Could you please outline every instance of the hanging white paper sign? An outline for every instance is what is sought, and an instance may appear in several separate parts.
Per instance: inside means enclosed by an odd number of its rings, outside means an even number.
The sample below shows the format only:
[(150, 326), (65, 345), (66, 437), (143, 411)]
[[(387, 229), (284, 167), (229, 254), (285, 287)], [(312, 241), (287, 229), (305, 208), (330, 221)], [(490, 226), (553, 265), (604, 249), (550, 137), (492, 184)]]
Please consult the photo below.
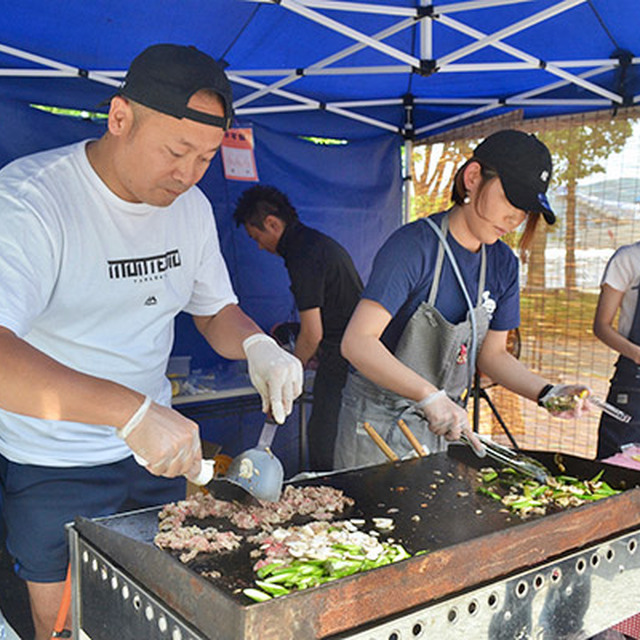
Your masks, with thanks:
[(230, 180), (251, 181), (258, 181), (257, 169), (255, 159), (253, 133), (252, 128), (232, 128), (225, 132), (222, 147), (222, 156), (225, 178)]

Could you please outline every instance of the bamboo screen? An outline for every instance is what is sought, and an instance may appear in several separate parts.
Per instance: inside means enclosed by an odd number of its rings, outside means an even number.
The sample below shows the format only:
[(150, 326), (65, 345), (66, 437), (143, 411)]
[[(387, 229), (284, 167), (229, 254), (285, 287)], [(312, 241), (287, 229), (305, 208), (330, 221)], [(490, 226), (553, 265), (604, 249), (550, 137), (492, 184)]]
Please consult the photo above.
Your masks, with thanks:
[[(521, 293), (520, 358), (528, 367), (554, 382), (579, 382), (591, 388), (593, 393), (605, 399), (616, 355), (593, 335), (592, 326), (601, 277), (607, 261), (618, 246), (640, 241), (640, 110), (634, 109), (524, 122), (517, 119), (518, 114), (485, 122), (479, 127), (460, 130), (441, 139), (433, 138), (414, 147), (412, 195), (409, 218), (414, 219), (448, 208), (453, 175), (479, 141), (493, 131), (507, 127), (533, 132), (550, 148), (554, 163), (554, 173), (548, 196), (558, 219), (552, 228), (540, 221), (527, 263), (521, 262)], [(488, 385), (485, 390), (519, 446), (524, 448), (557, 451), (590, 458), (595, 456), (600, 413), (596, 411), (579, 420), (564, 420), (550, 417), (545, 410), (497, 385)], [(480, 431), (507, 443), (505, 433), (486, 401), (480, 401)], [(517, 251), (518, 231), (506, 240)]]

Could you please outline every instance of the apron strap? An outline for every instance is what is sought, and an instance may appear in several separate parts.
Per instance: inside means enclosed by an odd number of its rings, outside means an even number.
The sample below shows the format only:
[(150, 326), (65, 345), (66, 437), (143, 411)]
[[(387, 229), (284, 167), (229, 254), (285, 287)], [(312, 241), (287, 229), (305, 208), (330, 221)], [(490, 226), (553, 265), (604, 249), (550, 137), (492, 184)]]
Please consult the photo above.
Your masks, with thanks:
[[(427, 218), (426, 220), (439, 236), (439, 240), (433, 279), (428, 299), (428, 303), (432, 306), (435, 306), (444, 259), (446, 241), (446, 237), (448, 233), (449, 218), (448, 214), (443, 217), (440, 229), (441, 237), (434, 222)], [(486, 281), (486, 252), (485, 245), (481, 244), (481, 262), (479, 275), (476, 305), (481, 303)], [(463, 281), (459, 281), (466, 299), (469, 296)], [(454, 265), (454, 272), (457, 266), (452, 253), (448, 256)], [(472, 311), (471, 306), (468, 310)]]
[[(439, 241), (438, 244), (438, 250), (432, 283), (428, 299), (428, 303), (435, 308), (435, 303), (439, 287), (439, 283), (444, 260), (444, 244)], [(445, 239), (448, 232), (448, 215), (445, 215), (442, 221), (441, 230)], [(427, 222), (434, 226), (434, 223), (427, 218)]]
[[(471, 300), (455, 257), (446, 239), (445, 233), (429, 218), (426, 218), (426, 222), (430, 225), (440, 240), (440, 245), (446, 251), (468, 307), (469, 317), (471, 324), (471, 342), (469, 350), (469, 378), (467, 388), (467, 394), (465, 400), (465, 405), (471, 395), (476, 366), (478, 337), (477, 322), (475, 314), (475, 308)], [(479, 287), (477, 305), (481, 303), (481, 294), (484, 288), (485, 274), (486, 268), (485, 247), (483, 243), (480, 250), (482, 251), (479, 284), (482, 284), (482, 288)], [(443, 222), (444, 232), (448, 231), (448, 214), (443, 217)]]

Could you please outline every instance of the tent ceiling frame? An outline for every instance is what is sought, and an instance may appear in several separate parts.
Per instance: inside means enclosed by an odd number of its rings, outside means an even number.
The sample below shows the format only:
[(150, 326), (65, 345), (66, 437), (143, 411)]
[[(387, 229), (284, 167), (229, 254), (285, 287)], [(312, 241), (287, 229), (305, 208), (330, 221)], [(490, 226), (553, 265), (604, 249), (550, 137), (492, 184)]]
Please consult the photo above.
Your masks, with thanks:
[[(394, 16), (407, 16), (415, 18), (419, 17), (420, 12), (414, 8), (409, 8), (378, 4), (345, 2), (336, 0), (297, 0), (298, 4), (311, 8), (343, 11), (353, 13), (361, 13), (378, 14)], [(513, 4), (518, 4), (533, 1), (531, 0), (468, 0), (470, 1), (444, 5), (436, 7), (438, 13), (446, 14), (472, 10), (489, 8)], [(244, 0), (250, 2), (268, 4), (280, 3), (275, 0)], [(420, 0), (421, 6), (432, 5), (432, 0)]]
[[(420, 135), (427, 132), (480, 115), (492, 110), (507, 106), (521, 106), (523, 101), (527, 100), (536, 95), (560, 88), (569, 84), (568, 81), (558, 81), (549, 85), (521, 93), (504, 100), (497, 100), (493, 101), (482, 108), (473, 110), (420, 128), (416, 131), (416, 135)], [(597, 69), (586, 72), (581, 75), (585, 78), (601, 73), (604, 69)], [(558, 101), (558, 105), (562, 106), (562, 101)], [(608, 101), (605, 106), (611, 106)]]
[[(309, 76), (369, 74), (405, 74), (411, 71), (411, 67), (404, 65), (387, 65), (326, 68), (314, 64), (304, 70), (304, 75)], [(527, 62), (494, 62), (492, 63), (470, 63), (450, 64), (439, 70), (439, 73), (457, 73), (532, 70), (532, 65)], [(620, 61), (614, 58), (602, 59), (548, 61), (547, 64), (562, 68), (607, 67), (613, 68), (621, 65)], [(297, 69), (252, 69), (234, 70), (233, 75), (237, 77), (258, 77), (281, 76), (285, 74), (287, 78), (292, 77), (296, 80), (301, 76)], [(632, 58), (632, 64), (640, 64), (640, 58)], [(0, 76), (4, 72), (0, 70)]]
[[(625, 97), (591, 82), (589, 78), (622, 65), (619, 59), (546, 61), (508, 44), (502, 40), (588, 1), (584, 0), (562, 0), (539, 12), (490, 34), (484, 33), (450, 17), (455, 12), (528, 2), (533, 0), (473, 0), (440, 6), (432, 4), (432, 0), (422, 0), (416, 9), (379, 4), (346, 2), (342, 0), (245, 0), (249, 2), (275, 4), (352, 39), (355, 43), (303, 69), (228, 70), (231, 81), (256, 90), (234, 102), (237, 115), (249, 115), (321, 109), (389, 131), (406, 133), (413, 125), (407, 122), (403, 131), (398, 126), (349, 110), (357, 108), (403, 104), (403, 98), (325, 102), (281, 89), (305, 76), (365, 74), (405, 74), (412, 71), (426, 75), (436, 72), (444, 73), (512, 71), (540, 69), (557, 77), (562, 81), (538, 87), (511, 97), (469, 99), (449, 97), (415, 99), (415, 104), (462, 105), (480, 105), (475, 109), (437, 121), (415, 131), (419, 134), (476, 116), (487, 111), (507, 106), (543, 105), (605, 107), (625, 104)], [(119, 87), (126, 71), (86, 70), (29, 52), (0, 44), (0, 52), (41, 65), (46, 68), (23, 69), (0, 69), (0, 76), (27, 77), (81, 77), (112, 86)], [(433, 46), (432, 29), (434, 21), (476, 40), (436, 60), (426, 57), (420, 59), (382, 41), (412, 26), (419, 26), (420, 56), (430, 55)], [(400, 21), (372, 36), (362, 33), (311, 8), (357, 13), (371, 13), (403, 17)], [(362, 67), (334, 67), (330, 66), (366, 48), (372, 48), (405, 64)], [(516, 62), (465, 63), (456, 61), (487, 47), (493, 47), (514, 58)], [(593, 98), (569, 99), (544, 98), (540, 95), (570, 84), (578, 86), (598, 96)], [(252, 108), (251, 103), (266, 95), (273, 95), (289, 100), (291, 104)], [(250, 78), (281, 76), (279, 80), (266, 85)], [(595, 67), (581, 74), (570, 73), (567, 69)], [(629, 64), (639, 65), (640, 58), (633, 58)], [(640, 94), (630, 100), (635, 104), (640, 102)], [(425, 73), (420, 71), (428, 61), (430, 66)]]
[[(350, 56), (366, 47), (366, 43), (356, 43), (311, 65), (304, 70), (304, 73), (320, 70), (331, 64)], [(263, 96), (271, 92), (270, 87), (277, 89), (285, 84), (289, 84), (299, 79), (300, 75), (297, 69), (289, 72), (286, 77), (279, 82), (269, 86), (264, 86), (261, 90), (235, 101), (234, 105), (238, 108)], [(414, 25), (415, 21), (412, 18), (407, 20), (403, 20), (389, 27), (372, 36), (375, 39), (384, 39)], [(282, 71), (277, 75), (282, 75)]]
[[(438, 63), (443, 66), (489, 46), (499, 43), (504, 39), (551, 18), (586, 1), (587, 0), (564, 0), (559, 3), (488, 35), (476, 30), (457, 29), (478, 40), (438, 59)], [(439, 19), (436, 15), (434, 19), (444, 24), (448, 24), (456, 28), (463, 23), (450, 19)]]
[[(510, 55), (530, 63), (532, 68), (542, 68), (549, 73), (556, 75), (589, 91), (601, 95), (621, 105), (623, 101), (623, 97), (587, 81), (580, 77), (569, 73), (560, 68), (539, 59), (499, 40), (492, 40), (486, 44), (497, 48)], [(438, 19), (438, 20), (472, 37), (481, 39), (487, 37), (481, 32), (457, 21), (447, 18)], [(562, 5), (582, 3), (587, 0), (566, 0)]]
[[(607, 102), (598, 99), (575, 102), (546, 100), (544, 104), (562, 104), (600, 107), (609, 106), (609, 101), (620, 105), (625, 100), (622, 96), (586, 80), (586, 74), (578, 75), (567, 72), (560, 66), (540, 59), (503, 42), (502, 39), (508, 37), (575, 7), (587, 0), (563, 0), (540, 12), (489, 35), (485, 34), (458, 21), (439, 14), (440, 8), (426, 4), (434, 8), (428, 17), (473, 38), (476, 42), (461, 48), (435, 62), (435, 68), (440, 72), (456, 72), (454, 61), (488, 46), (496, 48), (522, 62), (512, 63), (512, 68), (541, 69), (564, 80), (563, 85), (574, 84), (607, 100)], [(353, 4), (326, 0), (282, 0), (278, 4), (283, 7), (357, 40), (359, 48), (372, 45), (370, 37), (361, 38), (362, 34), (316, 12), (307, 8), (313, 6), (327, 9), (368, 11), (373, 6), (376, 12), (381, 12), (382, 5)], [(261, 113), (260, 108), (240, 109), (268, 93), (274, 93), (285, 84), (291, 84), (305, 75), (340, 73), (354, 73), (356, 68), (345, 70), (326, 69), (329, 63), (327, 58), (303, 70), (296, 70), (281, 80), (268, 86), (264, 85), (256, 92), (244, 97), (238, 104), (238, 113), (253, 114)], [(505, 106), (511, 101), (519, 105), (534, 104), (514, 95), (510, 100), (500, 99), (490, 99), (479, 109), (493, 109)], [(389, 36), (379, 32), (373, 39), (377, 50), (399, 58), (381, 46), (380, 39)], [(477, 109), (471, 112), (454, 116), (455, 120), (473, 117), (479, 113)], [(448, 118), (428, 126), (427, 130), (444, 126), (452, 121)], [(619, 61), (609, 59), (605, 65), (599, 65), (598, 69), (614, 67)], [(586, 63), (599, 61), (570, 61), (572, 66), (591, 66)], [(351, 47), (336, 55), (341, 59), (354, 52)], [(475, 8), (486, 7), (488, 2), (473, 2)], [(499, 67), (488, 64), (483, 67), (489, 71), (496, 71)], [(416, 21), (426, 22), (416, 9)], [(402, 12), (396, 12), (397, 7), (392, 7), (394, 15), (407, 15)], [(404, 67), (397, 65), (391, 68), (397, 72)], [(265, 0), (248, 0), (260, 3)], [(321, 108), (329, 106), (318, 103)], [(423, 37), (426, 31), (420, 30)], [(543, 92), (550, 89), (542, 87)], [(542, 104), (539, 98), (536, 104)], [(430, 39), (430, 29), (427, 34)]]
[[(3, 53), (48, 67), (55, 73), (67, 77), (85, 77), (94, 81), (112, 86), (119, 86), (120, 82), (110, 77), (99, 72), (91, 71), (63, 63), (35, 54), (12, 47), (6, 45), (0, 44), (0, 53)], [(35, 75), (42, 70), (35, 70)]]

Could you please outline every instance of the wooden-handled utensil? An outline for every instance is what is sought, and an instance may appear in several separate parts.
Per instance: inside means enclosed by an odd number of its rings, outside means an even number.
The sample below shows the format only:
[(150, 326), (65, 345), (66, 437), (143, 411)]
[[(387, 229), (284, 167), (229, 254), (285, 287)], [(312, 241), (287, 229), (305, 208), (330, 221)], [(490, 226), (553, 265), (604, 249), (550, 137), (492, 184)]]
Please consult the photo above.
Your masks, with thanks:
[(422, 444), (418, 440), (414, 433), (410, 429), (406, 423), (401, 418), (396, 422), (403, 433), (420, 457), (424, 457), (427, 455)]
[(399, 460), (398, 456), (395, 453), (376, 431), (368, 422), (364, 422), (363, 426), (366, 432), (381, 450), (390, 461), (395, 461)]

